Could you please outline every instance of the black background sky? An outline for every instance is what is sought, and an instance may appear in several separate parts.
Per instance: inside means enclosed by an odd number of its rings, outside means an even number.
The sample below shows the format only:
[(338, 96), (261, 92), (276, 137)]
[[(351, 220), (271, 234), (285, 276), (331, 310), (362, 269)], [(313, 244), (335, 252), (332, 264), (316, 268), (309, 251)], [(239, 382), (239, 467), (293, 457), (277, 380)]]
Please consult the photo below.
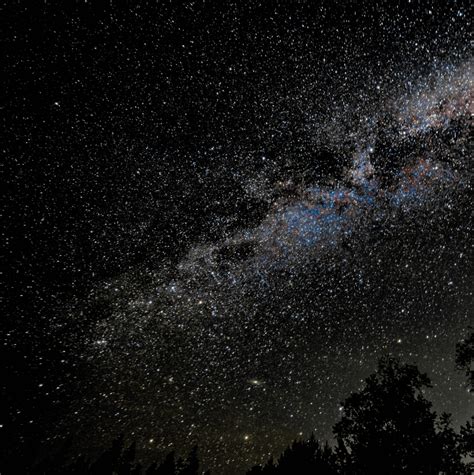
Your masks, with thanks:
[[(79, 433), (79, 447), (92, 452), (122, 431), (137, 438), (143, 447), (165, 451), (174, 446), (183, 451), (196, 441), (203, 447), (205, 461), (222, 473), (232, 473), (278, 450), (301, 432), (328, 438), (341, 400), (373, 370), (377, 356), (390, 352), (417, 363), (434, 377), (433, 401), (461, 424), (469, 414), (469, 399), (453, 366), (454, 346), (472, 320), (472, 214), (468, 196), (470, 171), (463, 144), (465, 128), (435, 137), (430, 129), (409, 143), (388, 130), (386, 116), (403, 109), (403, 98), (439, 88), (434, 77), (446, 75), (454, 91), (469, 78), (469, 2), (183, 2), (160, 2), (143, 7), (130, 4), (54, 3), (17, 3), (2, 6), (3, 92), (1, 115), (5, 170), (4, 203), (7, 296), (3, 318), (2, 385), (7, 404), (1, 430), (10, 454), (28, 453), (25, 463), (71, 433)], [(393, 175), (408, 166), (407, 156), (426, 156), (462, 177), (412, 208), (386, 212), (383, 223), (356, 216), (351, 235), (334, 249), (309, 251), (296, 248), (294, 257), (279, 267), (256, 230), (272, 228), (273, 217), (292, 203), (301, 203), (309, 186), (357, 188), (347, 177), (355, 153), (375, 140), (374, 160), (383, 192), (396, 190)], [(253, 236), (249, 245), (242, 243), (245, 231)], [(263, 273), (261, 289), (254, 282)]]

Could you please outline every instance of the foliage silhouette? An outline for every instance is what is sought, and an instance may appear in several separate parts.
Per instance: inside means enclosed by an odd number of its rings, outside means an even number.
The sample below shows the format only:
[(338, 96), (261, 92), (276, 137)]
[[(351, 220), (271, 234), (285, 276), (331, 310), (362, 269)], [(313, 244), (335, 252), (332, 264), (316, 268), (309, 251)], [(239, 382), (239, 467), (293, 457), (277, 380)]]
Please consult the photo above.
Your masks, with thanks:
[(469, 336), (465, 339), (456, 345), (456, 360), (455, 358), (456, 365), (459, 370), (465, 371), (470, 387), (470, 391), (474, 391), (474, 332), (471, 327)]
[(336, 475), (334, 455), (332, 450), (328, 444), (322, 445), (312, 436), (307, 440), (295, 440), (279, 457), (277, 465), (273, 464), (273, 459), (270, 459), (263, 467), (259, 466), (254, 467), (247, 473), (250, 475), (264, 474), (287, 475), (295, 474), (308, 475), (318, 474), (321, 475)]
[(474, 414), (469, 422), (468, 420), (465, 425), (461, 427), (460, 432), (460, 441), (461, 451), (466, 458), (470, 459), (470, 463), (467, 463), (467, 473), (474, 474)]
[(312, 437), (307, 441), (296, 441), (283, 452), (276, 465), (270, 460), (266, 465), (253, 467), (247, 475), (282, 474), (325, 474), (370, 475), (427, 474), (438, 475), (471, 474), (470, 465), (463, 462), (463, 456), (473, 456), (474, 444), (473, 424), (468, 422), (459, 435), (454, 431), (448, 414), (443, 414), (438, 418), (431, 408), (431, 403), (424, 397), (424, 389), (432, 386), (428, 376), (420, 372), (416, 366), (403, 364), (395, 358), (385, 357), (380, 360), (376, 372), (367, 378), (365, 386), (361, 391), (351, 394), (342, 405), (343, 411), (341, 419), (333, 428), (337, 444), (335, 448), (323, 447)]
[(347, 473), (368, 475), (381, 473), (388, 474), (415, 473), (419, 474), (462, 473), (461, 449), (458, 437), (450, 427), (449, 415), (443, 415), (437, 425), (436, 414), (431, 409), (431, 404), (424, 396), (424, 389), (432, 386), (427, 375), (420, 372), (416, 366), (401, 364), (397, 359), (386, 357), (380, 360), (377, 371), (366, 379), (366, 384), (362, 391), (350, 395), (343, 404), (343, 414), (341, 419), (334, 427), (334, 434), (338, 443), (337, 456)]
[[(246, 475), (393, 475), (404, 474), (437, 475), (469, 475), (474, 467), (469, 461), (474, 459), (474, 417), (462, 427), (459, 434), (452, 428), (449, 414), (444, 413), (437, 417), (423, 391), (431, 386), (428, 376), (420, 372), (416, 366), (405, 364), (392, 357), (380, 358), (376, 372), (368, 377), (362, 390), (351, 394), (342, 404), (343, 413), (340, 420), (334, 426), (335, 447), (319, 443), (312, 434), (308, 440), (296, 440), (284, 450), (275, 463), (272, 457), (264, 465), (256, 465), (248, 471)], [(176, 458), (174, 451), (169, 453), (161, 463), (155, 462), (144, 468), (136, 459), (136, 445), (125, 445), (124, 436), (120, 436), (97, 459), (91, 462), (81, 455), (71, 463), (67, 461), (72, 442), (67, 441), (57, 453), (37, 464), (32, 474), (110, 475), (202, 475), (197, 446), (193, 447), (186, 459)], [(464, 366), (469, 349), (457, 347), (457, 355), (462, 354), (457, 360), (458, 366)], [(473, 346), (469, 339), (463, 343)]]
[[(134, 441), (129, 447), (124, 444), (124, 436), (122, 435), (113, 441), (111, 447), (107, 449), (95, 460), (91, 462), (81, 455), (71, 463), (65, 463), (70, 443), (65, 444), (58, 453), (36, 465), (32, 472), (36, 475), (53, 475), (57, 474), (80, 475), (200, 475), (204, 472), (199, 470), (198, 446), (193, 447), (185, 461), (180, 458), (176, 459), (174, 452), (168, 453), (161, 464), (154, 462), (145, 468), (136, 459), (136, 445)], [(209, 471), (204, 474), (210, 475)]]

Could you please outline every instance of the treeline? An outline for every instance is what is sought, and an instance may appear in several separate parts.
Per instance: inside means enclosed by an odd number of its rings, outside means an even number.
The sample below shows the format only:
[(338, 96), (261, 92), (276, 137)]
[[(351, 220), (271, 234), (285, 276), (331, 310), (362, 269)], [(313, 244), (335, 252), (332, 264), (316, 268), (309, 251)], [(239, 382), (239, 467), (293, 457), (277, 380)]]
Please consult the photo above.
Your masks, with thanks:
[[(449, 414), (444, 413), (439, 416), (432, 410), (432, 403), (423, 396), (426, 389), (431, 387), (430, 379), (413, 365), (403, 364), (395, 357), (380, 358), (376, 372), (368, 377), (362, 390), (351, 394), (342, 404), (342, 416), (333, 429), (335, 445), (321, 444), (312, 436), (306, 440), (295, 440), (274, 462), (273, 457), (262, 465), (256, 465), (248, 471), (246, 475), (396, 475), (401, 474), (438, 475), (471, 475), (474, 470), (474, 415), (457, 433), (452, 427)], [(66, 462), (67, 447), (36, 466), (32, 472), (36, 474), (107, 475), (203, 475), (196, 446), (185, 459), (177, 458), (172, 451), (162, 462), (144, 466), (136, 460), (135, 444), (126, 447), (122, 436), (94, 461), (89, 461), (83, 455), (72, 462)], [(456, 366), (465, 372), (471, 391), (473, 387), (474, 335), (472, 331), (470, 336), (456, 347)]]
[(68, 462), (68, 447), (64, 447), (56, 454), (44, 460), (34, 468), (33, 473), (44, 475), (176, 475), (210, 475), (210, 471), (203, 472), (200, 468), (197, 446), (193, 447), (186, 459), (176, 457), (174, 452), (170, 452), (161, 463), (154, 462), (144, 467), (136, 458), (136, 444), (132, 442), (130, 446), (125, 445), (123, 435), (112, 441), (112, 445), (95, 460), (90, 462), (83, 454), (75, 459), (72, 463)]
[(252, 468), (246, 475), (288, 475), (292, 474), (335, 475), (390, 475), (401, 474), (446, 475), (471, 474), (474, 467), (468, 460), (474, 458), (474, 417), (464, 425), (457, 434), (452, 427), (449, 414), (443, 413), (438, 417), (431, 408), (431, 404), (424, 396), (424, 390), (432, 386), (428, 376), (419, 372), (416, 366), (402, 364), (396, 359), (387, 357), (380, 360), (377, 371), (368, 378), (362, 391), (351, 394), (342, 405), (342, 418), (334, 425), (333, 432), (336, 443), (334, 448), (321, 444), (312, 437), (307, 440), (296, 441), (281, 454), (276, 463), (271, 458), (266, 464)]

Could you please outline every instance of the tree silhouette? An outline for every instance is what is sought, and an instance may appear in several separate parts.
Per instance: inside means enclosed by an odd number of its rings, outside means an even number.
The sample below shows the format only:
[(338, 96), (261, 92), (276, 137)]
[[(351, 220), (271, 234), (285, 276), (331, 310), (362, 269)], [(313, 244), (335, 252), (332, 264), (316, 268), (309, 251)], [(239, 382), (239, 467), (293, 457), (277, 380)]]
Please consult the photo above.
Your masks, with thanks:
[(185, 463), (183, 467), (179, 473), (182, 475), (198, 475), (199, 471), (198, 446), (194, 446), (189, 454)]
[(273, 458), (274, 457), (270, 457), (268, 461), (265, 465), (261, 466), (262, 465), (257, 465), (251, 468), (247, 473), (247, 475), (272, 475), (277, 473), (276, 470), (277, 470), (274, 463)]
[(312, 436), (307, 440), (295, 440), (292, 445), (286, 448), (279, 458), (276, 467), (271, 459), (263, 466), (254, 466), (248, 473), (248, 475), (266, 474), (285, 475), (299, 474), (304, 475), (331, 475), (336, 474), (334, 454), (328, 444), (322, 445)]
[(155, 462), (149, 466), (145, 473), (148, 475), (173, 475), (176, 473), (175, 452), (170, 452), (166, 457), (163, 462), (159, 465)]
[(118, 470), (120, 456), (124, 447), (124, 439), (122, 434), (119, 438), (115, 439), (112, 443), (112, 447), (103, 452), (94, 463), (90, 466), (89, 473), (96, 475), (115, 472)]
[(470, 421), (467, 421), (465, 425), (461, 427), (460, 434), (460, 444), (461, 450), (464, 456), (468, 458), (471, 462), (467, 464), (466, 473), (471, 474), (474, 472), (474, 416), (472, 416)]
[(456, 345), (456, 356), (455, 360), (457, 368), (460, 370), (465, 371), (470, 386), (470, 390), (474, 392), (474, 331), (470, 327), (470, 333), (468, 337)]
[[(161, 464), (154, 462), (145, 469), (136, 459), (136, 445), (134, 441), (130, 446), (125, 446), (123, 434), (112, 442), (111, 447), (107, 449), (92, 462), (82, 454), (72, 462), (68, 462), (68, 450), (71, 445), (70, 441), (66, 441), (59, 451), (37, 464), (29, 473), (41, 475), (61, 475), (65, 474), (72, 475), (200, 475), (198, 452), (197, 446), (193, 447), (186, 459), (176, 458), (174, 452), (168, 453)], [(209, 470), (204, 475), (210, 475)]]
[[(436, 431), (436, 414), (431, 411), (431, 403), (424, 398), (423, 389), (431, 386), (428, 376), (419, 372), (416, 366), (401, 364), (397, 359), (387, 357), (380, 359), (377, 371), (366, 379), (365, 387), (361, 392), (351, 394), (343, 404), (343, 417), (334, 427), (334, 433), (338, 442), (338, 457), (348, 474), (399, 474), (403, 473), (438, 474), (440, 470), (448, 469), (444, 464), (453, 463), (460, 463), (460, 454), (454, 432), (449, 429), (449, 418), (443, 417), (440, 422), (441, 433)], [(455, 447), (455, 452), (449, 452)], [(451, 471), (447, 473), (460, 473)]]
[(444, 412), (440, 417), (436, 424), (438, 440), (438, 447), (440, 458), (439, 470), (446, 475), (452, 475), (465, 473), (469, 473), (462, 461), (462, 457), (464, 452), (464, 448), (462, 442), (462, 437), (455, 432), (451, 425), (451, 416)]
[(313, 434), (307, 441), (297, 441), (293, 442), (292, 446), (287, 448), (280, 457), (278, 461), (277, 474), (289, 474), (293, 473), (310, 474), (318, 473), (319, 474), (330, 474), (335, 473), (333, 467), (333, 456), (332, 451), (326, 443), (323, 447), (315, 439)]
[[(404, 364), (392, 357), (385, 357), (379, 360), (376, 372), (367, 378), (363, 389), (350, 395), (342, 405), (343, 411), (341, 419), (334, 425), (334, 434), (337, 444), (334, 449), (327, 444), (321, 445), (312, 434), (307, 440), (296, 440), (286, 448), (275, 463), (272, 457), (264, 465), (256, 465), (248, 471), (247, 475), (395, 475), (408, 474), (431, 475), (468, 475), (474, 468), (474, 463), (464, 463), (474, 459), (474, 417), (463, 426), (458, 435), (452, 428), (449, 414), (443, 413), (438, 419), (423, 391), (431, 386), (428, 376), (420, 372), (416, 366)], [(81, 455), (71, 463), (69, 456), (71, 441), (65, 441), (57, 452), (42, 460), (28, 473), (46, 475), (70, 474), (75, 475), (197, 475), (201, 473), (197, 446), (193, 447), (185, 459), (176, 457), (174, 452), (169, 453), (161, 463), (154, 462), (145, 469), (136, 459), (136, 444), (125, 445), (124, 436), (119, 436), (93, 463)], [(464, 367), (472, 349), (472, 335), (457, 347), (457, 365)]]

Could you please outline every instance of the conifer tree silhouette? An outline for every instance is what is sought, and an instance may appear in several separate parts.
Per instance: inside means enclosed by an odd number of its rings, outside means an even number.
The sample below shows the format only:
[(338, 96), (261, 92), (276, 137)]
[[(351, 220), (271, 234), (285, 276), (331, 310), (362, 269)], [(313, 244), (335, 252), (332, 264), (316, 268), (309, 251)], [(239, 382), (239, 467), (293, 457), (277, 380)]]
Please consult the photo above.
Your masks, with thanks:
[(461, 442), (461, 436), (455, 432), (451, 425), (451, 415), (443, 412), (436, 424), (437, 430), (440, 459), (440, 463), (439, 468), (442, 473), (448, 475), (452, 475), (466, 473), (466, 467), (462, 462), (463, 448)]
[(470, 387), (470, 391), (474, 391), (474, 332), (472, 328), (469, 328), (470, 332), (467, 338), (460, 342), (456, 346), (456, 357), (455, 361), (458, 369), (464, 371), (468, 379), (468, 383)]
[(119, 468), (119, 462), (122, 451), (124, 447), (124, 436), (122, 435), (116, 439), (112, 443), (112, 447), (103, 452), (98, 458), (95, 462), (93, 462), (89, 469), (89, 473), (92, 475), (100, 475), (118, 472)]
[(185, 462), (183, 467), (179, 473), (182, 475), (198, 475), (199, 471), (198, 446), (194, 446), (191, 450)]
[(336, 474), (334, 454), (328, 444), (322, 446), (315, 438), (313, 434), (308, 440), (295, 440), (291, 446), (287, 447), (278, 460), (277, 465), (274, 465), (272, 457), (264, 466), (255, 466), (247, 473), (250, 475), (268, 475), (272, 474), (279, 475), (289, 475), (293, 474), (310, 475), (331, 475)]
[(461, 427), (460, 432), (460, 445), (462, 454), (470, 461), (466, 465), (466, 473), (470, 474), (474, 473), (474, 416), (471, 416), (471, 419), (466, 422), (466, 424)]

